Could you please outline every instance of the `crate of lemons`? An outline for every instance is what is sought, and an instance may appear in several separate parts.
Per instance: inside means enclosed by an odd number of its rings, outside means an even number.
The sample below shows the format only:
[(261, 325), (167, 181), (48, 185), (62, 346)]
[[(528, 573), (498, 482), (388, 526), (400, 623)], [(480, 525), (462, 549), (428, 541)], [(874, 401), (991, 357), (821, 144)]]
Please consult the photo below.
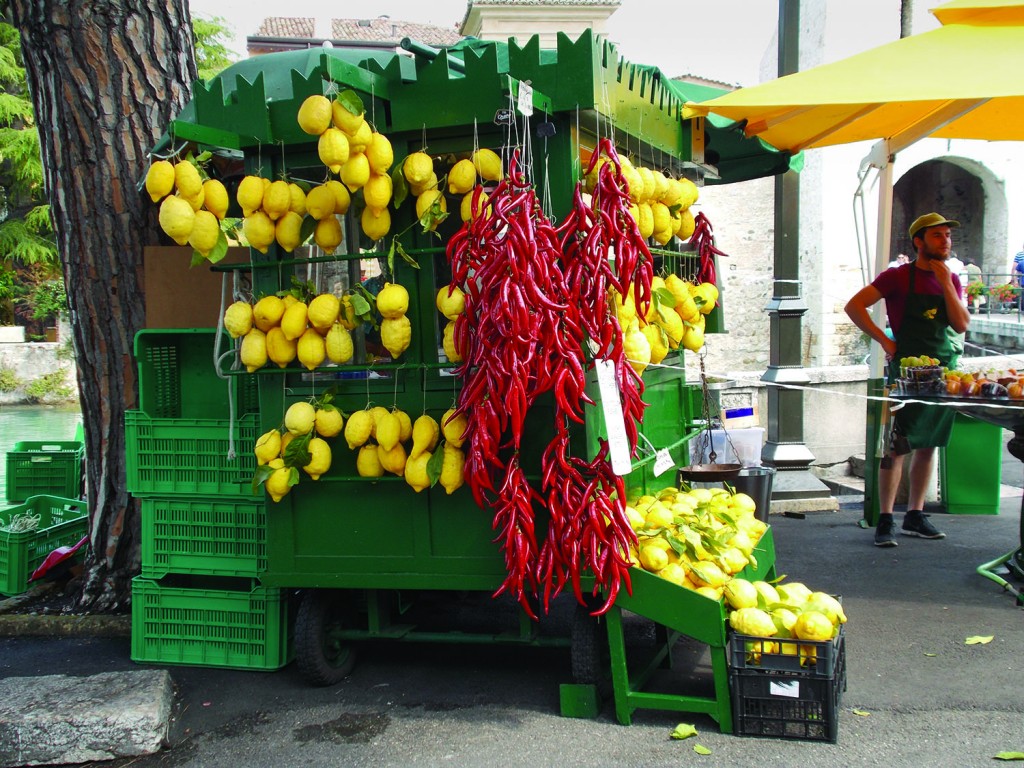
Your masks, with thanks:
[(360, 477), (375, 479), (390, 474), (400, 477), (418, 493), (440, 483), (449, 496), (464, 484), (465, 455), (462, 449), (467, 422), (466, 417), (450, 409), (443, 414), (440, 422), (425, 412), (414, 420), (403, 410), (380, 406), (368, 407), (347, 416), (332, 403), (333, 395), (326, 393), (320, 397), (294, 403), (286, 410), (282, 425), (261, 435), (253, 446), (258, 464), (252, 483), (254, 493), (263, 485), (275, 503), (281, 501), (302, 478), (303, 472), (311, 481), (317, 481), (330, 470), (332, 462), (331, 439), (341, 437), (350, 450), (357, 451), (356, 470)]
[(624, 350), (630, 365), (641, 375), (648, 365), (661, 363), (670, 352), (682, 348), (697, 353), (704, 345), (706, 317), (714, 308), (719, 296), (718, 288), (711, 282), (693, 283), (673, 274), (664, 277), (657, 274), (652, 280), (650, 305), (645, 316), (639, 317), (631, 288), (625, 297), (613, 288), (609, 290), (609, 298), (623, 333)]
[(708, 598), (726, 601), (730, 628), (738, 634), (769, 640), (748, 643), (748, 662), (759, 664), (761, 652), (799, 655), (801, 663), (814, 663), (817, 648), (811, 643), (834, 640), (847, 618), (838, 599), (821, 591), (815, 592), (802, 583), (751, 581), (737, 575), (748, 565), (757, 566), (754, 550), (768, 525), (755, 516), (755, 502), (749, 495), (720, 488), (669, 488), (656, 495), (643, 495), (626, 506), (626, 512), (638, 541), (633, 557), (634, 565)]
[[(240, 299), (227, 308), (223, 320), (225, 329), (233, 339), (239, 339), (239, 360), (250, 374), (272, 363), (284, 369), (296, 361), (311, 372), (328, 361), (336, 366), (350, 362), (354, 355), (353, 331), (365, 321), (380, 329), (381, 342), (394, 359), (401, 356), (411, 344), (412, 326), (406, 314), (409, 304), (409, 292), (400, 284), (386, 283), (375, 297), (361, 286), (338, 297), (331, 293), (314, 294), (313, 287), (296, 281), (290, 290), (262, 297), (253, 304)], [(372, 306), (376, 307), (380, 322), (372, 312)]]

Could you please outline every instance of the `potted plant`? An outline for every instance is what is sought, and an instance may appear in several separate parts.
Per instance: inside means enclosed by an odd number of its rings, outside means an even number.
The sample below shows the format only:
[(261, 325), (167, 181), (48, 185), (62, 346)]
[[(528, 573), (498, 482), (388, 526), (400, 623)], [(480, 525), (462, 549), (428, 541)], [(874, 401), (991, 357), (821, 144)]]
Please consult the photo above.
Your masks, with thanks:
[(994, 305), (1004, 309), (1011, 309), (1016, 307), (1016, 303), (1019, 292), (1018, 288), (1009, 283), (1006, 283), (994, 286), (989, 289), (989, 294), (992, 298)]
[(31, 296), (32, 316), (34, 320), (53, 322), (53, 326), (46, 324), (46, 341), (57, 341), (56, 335), (57, 331), (55, 324), (60, 316), (66, 314), (68, 309), (66, 291), (62, 280), (57, 279), (47, 281), (37, 285)]
[(965, 290), (969, 304), (973, 311), (977, 312), (981, 304), (986, 303), (989, 291), (986, 285), (980, 280), (974, 280), (967, 284)]

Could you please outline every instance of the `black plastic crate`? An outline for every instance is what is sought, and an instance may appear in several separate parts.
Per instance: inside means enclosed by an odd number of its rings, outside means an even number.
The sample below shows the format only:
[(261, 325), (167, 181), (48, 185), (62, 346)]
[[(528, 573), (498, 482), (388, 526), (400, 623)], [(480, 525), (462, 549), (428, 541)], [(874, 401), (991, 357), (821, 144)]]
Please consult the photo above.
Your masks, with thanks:
[[(765, 666), (753, 667), (745, 654), (740, 656), (746, 666), (731, 666), (729, 671), (735, 735), (740, 735), (836, 742), (838, 734), (838, 714), (842, 696), (846, 685), (845, 634), (842, 630), (834, 641), (825, 644), (815, 663), (800, 668), (797, 656), (764, 653), (758, 661)], [(736, 648), (745, 649), (744, 636), (734, 636), (729, 640)], [(795, 665), (794, 672), (771, 668), (780, 664)]]

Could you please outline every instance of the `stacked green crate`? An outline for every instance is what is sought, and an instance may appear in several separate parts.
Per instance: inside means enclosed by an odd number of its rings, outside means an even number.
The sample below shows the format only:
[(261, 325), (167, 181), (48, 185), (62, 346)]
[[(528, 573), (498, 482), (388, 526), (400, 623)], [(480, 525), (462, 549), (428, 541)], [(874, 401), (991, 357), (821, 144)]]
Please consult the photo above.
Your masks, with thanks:
[[(217, 338), (215, 329), (144, 330), (136, 336), (135, 348), (139, 371), (139, 409), (125, 413), (128, 490), (141, 501), (142, 532), (141, 573), (133, 582), (133, 624), (132, 657), (134, 661), (257, 669), (276, 669), (288, 662), (288, 612), (280, 589), (261, 586), (259, 580), (266, 567), (266, 512), (263, 495), (252, 495), (251, 481), (256, 465), (252, 449), (256, 439), (258, 396), (255, 377), (218, 378), (214, 364)], [(222, 334), (220, 350), (231, 350), (230, 342)]]

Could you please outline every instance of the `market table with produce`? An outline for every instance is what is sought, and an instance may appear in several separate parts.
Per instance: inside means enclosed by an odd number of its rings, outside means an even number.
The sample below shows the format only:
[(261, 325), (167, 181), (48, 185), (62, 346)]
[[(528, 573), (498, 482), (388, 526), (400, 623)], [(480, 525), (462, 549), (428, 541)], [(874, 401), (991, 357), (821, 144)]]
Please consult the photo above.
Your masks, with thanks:
[[(782, 172), (790, 159), (734, 133), (679, 118), (682, 100), (656, 71), (617, 60), (613, 47), (587, 33), (574, 43), (560, 36), (557, 51), (471, 41), (443, 53), (406, 40), (414, 56), (336, 49), (265, 55), (239, 63), (197, 90), (156, 148), (145, 183), (166, 234), (222, 285), (217, 328), (148, 328), (136, 337), (140, 408), (125, 415), (129, 489), (142, 504), (142, 572), (132, 587), (134, 660), (276, 670), (292, 660), (314, 684), (334, 684), (351, 671), (360, 641), (394, 640), (567, 645), (571, 663), (561, 694), (563, 714), (594, 717), (609, 682), (621, 723), (640, 707), (708, 713), (725, 731), (834, 740), (843, 673), (842, 610), (832, 598), (800, 585), (773, 585), (775, 557), (771, 528), (756, 516), (754, 499), (727, 486), (693, 487), (678, 480), (704, 407), (701, 390), (685, 381), (683, 356), (701, 351), (707, 334), (724, 330), (712, 223), (694, 207), (701, 184)], [(408, 620), (418, 595), (469, 591), (510, 598), (519, 610), (518, 632), (446, 632)], [(642, 686), (667, 659), (679, 634), (708, 644), (714, 673), (714, 695), (644, 693)], [(639, 673), (624, 641), (623, 610), (658, 626), (660, 646)], [(576, 604), (570, 638), (539, 631), (556, 601)], [(783, 679), (798, 688), (783, 701), (761, 689)], [(229, 233), (249, 246), (242, 258), (226, 259)], [(701, 153), (714, 143), (717, 167)]]

